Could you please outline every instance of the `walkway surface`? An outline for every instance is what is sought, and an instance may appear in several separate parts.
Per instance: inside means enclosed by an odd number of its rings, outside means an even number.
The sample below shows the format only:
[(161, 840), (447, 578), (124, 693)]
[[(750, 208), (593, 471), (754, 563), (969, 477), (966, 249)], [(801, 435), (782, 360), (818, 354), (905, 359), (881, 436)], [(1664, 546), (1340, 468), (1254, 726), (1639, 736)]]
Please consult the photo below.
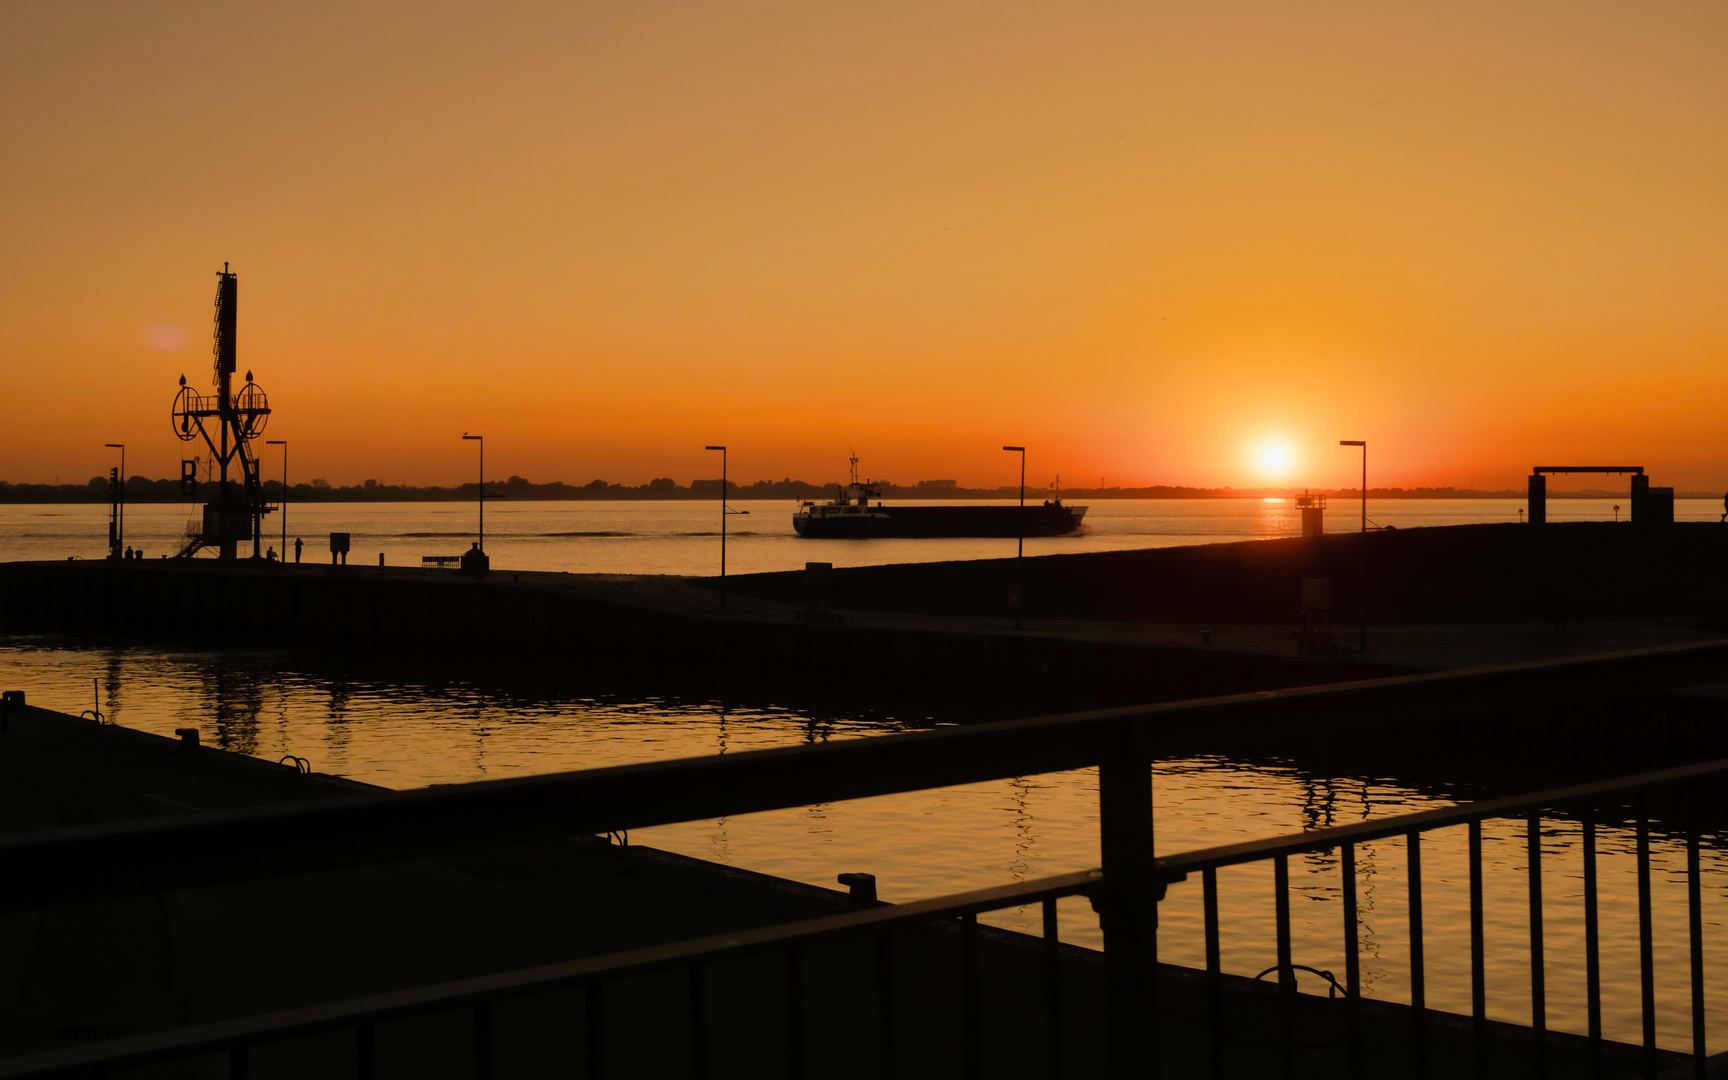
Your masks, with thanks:
[[(1550, 659), (1718, 639), (1728, 635), (1700, 625), (1696, 617), (1676, 616), (1621, 621), (1531, 622), (1370, 626), (1364, 652), (1358, 625), (1336, 625), (1332, 633), (1342, 655), (1372, 665), (1417, 670), (1441, 670)], [(843, 625), (972, 634), (1031, 636), (1294, 656), (1299, 650), (1293, 625), (1120, 622), (1062, 619), (1025, 619), (1017, 629), (1011, 619), (855, 610), (835, 610)], [(685, 616), (792, 624), (805, 616), (802, 606), (731, 592), (722, 608), (713, 579), (655, 575), (593, 575), (525, 572), (493, 575), (611, 602)]]

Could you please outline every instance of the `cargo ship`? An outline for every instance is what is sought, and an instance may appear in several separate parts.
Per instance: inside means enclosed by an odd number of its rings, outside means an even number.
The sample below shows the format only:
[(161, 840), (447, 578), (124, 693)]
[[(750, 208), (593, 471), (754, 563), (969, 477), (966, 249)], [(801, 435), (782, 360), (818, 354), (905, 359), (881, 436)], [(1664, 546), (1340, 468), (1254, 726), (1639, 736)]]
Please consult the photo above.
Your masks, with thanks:
[(851, 484), (838, 490), (836, 498), (825, 502), (803, 501), (793, 516), (793, 526), (799, 537), (844, 539), (905, 538), (1002, 538), (1058, 536), (1078, 531), (1088, 507), (1063, 505), (1059, 496), (1040, 505), (914, 506), (882, 506), (880, 484), (858, 480), (856, 456), (851, 459)]

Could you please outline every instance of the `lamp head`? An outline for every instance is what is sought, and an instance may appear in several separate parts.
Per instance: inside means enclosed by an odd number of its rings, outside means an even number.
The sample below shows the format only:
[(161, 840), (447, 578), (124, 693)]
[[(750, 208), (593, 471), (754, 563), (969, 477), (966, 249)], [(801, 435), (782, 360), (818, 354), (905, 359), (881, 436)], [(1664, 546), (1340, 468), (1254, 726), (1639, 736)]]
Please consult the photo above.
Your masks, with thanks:
[(1022, 446), (1006, 446), (1006, 445), (1001, 448), (1005, 451), (1011, 451), (1024, 453), (1026, 449)]
[(1362, 440), (1341, 440), (1339, 445), (1344, 446), (1355, 446), (1366, 447), (1366, 441)]
[(715, 451), (713, 450), (725, 451), (726, 447), (722, 445), (710, 445), (705, 447), (706, 450)]

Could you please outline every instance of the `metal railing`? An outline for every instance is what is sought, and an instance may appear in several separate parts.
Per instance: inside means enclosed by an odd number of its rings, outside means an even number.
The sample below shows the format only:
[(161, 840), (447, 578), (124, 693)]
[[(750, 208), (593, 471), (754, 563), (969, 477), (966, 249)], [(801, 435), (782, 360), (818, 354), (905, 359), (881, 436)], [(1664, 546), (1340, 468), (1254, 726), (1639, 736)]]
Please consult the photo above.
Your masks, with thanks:
[[(1092, 870), (899, 905), (891, 905), (641, 949), (271, 1013), (0, 1062), (0, 1078), (104, 1075), (115, 1070), (215, 1053), (226, 1054), (231, 1078), (247, 1076), (251, 1049), (263, 1043), (338, 1030), (353, 1031), (353, 1059), (359, 1076), (373, 1076), (376, 1064), (375, 1026), (388, 1020), (461, 1008), (471, 1010), (477, 1078), (491, 1076), (490, 1008), (502, 1000), (574, 986), (583, 988), (585, 1011), (591, 1019), (602, 1015), (605, 984), (632, 977), (683, 969), (690, 980), (686, 1033), (692, 1076), (704, 1075), (704, 969), (733, 957), (778, 950), (785, 954), (785, 1030), (788, 1054), (796, 1061), (804, 1057), (798, 972), (801, 949), (838, 938), (866, 935), (876, 938), (878, 1044), (885, 1063), (894, 1061), (895, 1009), (889, 987), (893, 977), (886, 936), (896, 928), (940, 920), (959, 920), (969, 1000), (976, 1003), (977, 915), (1005, 908), (1041, 903), (1044, 913), (1049, 1041), (1058, 1058), (1060, 1051), (1055, 904), (1062, 897), (1090, 894), (1100, 883), (1102, 871)], [(975, 1076), (979, 1052), (979, 1014), (975, 1005), (964, 1010), (966, 1055)], [(604, 1040), (595, 1024), (584, 1047), (588, 1076), (601, 1076)]]
[[(1423, 835), (1459, 825), (1468, 828), (1472, 1047), (1476, 1076), (1488, 1075), (1486, 955), (1483, 920), (1482, 822), (1493, 819), (1522, 818), (1526, 827), (1531, 1005), (1529, 1028), (1536, 1076), (1546, 1075), (1547, 1035), (1541, 825), (1544, 811), (1572, 811), (1582, 824), (1587, 1036), (1593, 1075), (1601, 1076), (1603, 1042), (1597, 852), (1598, 811), (1605, 804), (1656, 789), (1728, 779), (1728, 758), (1704, 763), (1522, 795), (1499, 798), (1184, 853), (1159, 860), (1159, 871), (1166, 881), (1197, 872), (1202, 874), (1213, 1076), (1224, 1076), (1223, 1049), (1216, 1036), (1222, 1007), (1217, 872), (1222, 867), (1270, 860), (1274, 863), (1277, 949), (1280, 978), (1280, 1039), (1287, 1075), (1292, 1075), (1291, 1005), (1296, 991), (1292, 968), (1288, 860), (1292, 855), (1335, 850), (1340, 854), (1340, 885), (1343, 897), (1341, 934), (1346, 965), (1345, 994), (1350, 1015), (1351, 1076), (1363, 1076), (1356, 856), (1357, 846), (1377, 840), (1404, 839), (1407, 850), (1412, 1065), (1420, 1076), (1428, 1053), (1421, 857)], [(1649, 816), (1641, 811), (1635, 816), (1643, 1075), (1656, 1077), (1659, 1059), (1651, 887)], [(1695, 820), (1686, 821), (1691, 1053), (1696, 1076), (1704, 1078), (1707, 1058), (1699, 830)]]
[[(1279, 993), (1286, 1074), (1292, 1070), (1290, 1009), (1296, 993), (1290, 947), (1288, 857), (1335, 847), (1343, 853), (1345, 955), (1354, 1067), (1361, 1075), (1360, 978), (1356, 958), (1355, 848), (1370, 841), (1403, 837), (1409, 845), (1412, 1054), (1419, 1067), (1427, 1053), (1421, 907), (1421, 836), (1436, 829), (1465, 824), (1471, 833), (1474, 1019), (1480, 1048), (1485, 1017), (1481, 908), (1480, 822), (1525, 815), (1535, 830), (1540, 811), (1728, 775), (1728, 760), (1153, 859), (1151, 768), (1161, 728), (1199, 726), (1244, 738), (1299, 722), (1337, 734), (1383, 731), (1456, 713), (1598, 697), (1719, 678), (1728, 658), (1728, 642), (1707, 644), (1049, 717), (705, 758), (66, 830), (0, 839), (0, 911), (270, 876), (287, 864), (310, 870), (581, 833), (590, 834), (1093, 766), (1099, 767), (1101, 869), (998, 888), (149, 1035), (0, 1062), (0, 1077), (99, 1075), (129, 1065), (225, 1050), (233, 1076), (246, 1076), (249, 1047), (310, 1032), (352, 1028), (361, 1076), (369, 1076), (377, 1022), (460, 1006), (473, 1011), (477, 1077), (491, 1076), (491, 1004), (506, 998), (579, 983), (597, 1020), (603, 984), (631, 975), (682, 968), (690, 972), (691, 1030), (701, 1031), (704, 966), (744, 952), (786, 951), (788, 1045), (801, 1046), (797, 950), (813, 943), (941, 920), (961, 920), (967, 1068), (978, 1075), (977, 914), (1035, 903), (1043, 905), (1050, 1039), (1060, 1040), (1055, 904), (1063, 896), (1087, 895), (1101, 916), (1107, 1055), (1111, 1075), (1143, 1075), (1156, 1065), (1156, 906), (1168, 884), (1199, 872), (1204, 881), (1209, 1009), (1222, 1009), (1216, 871), (1223, 866), (1271, 860), (1276, 870)], [(1657, 1059), (1652, 973), (1647, 819), (1638, 824), (1644, 1051), (1651, 1072)], [(1703, 1061), (1704, 1031), (1697, 835), (1689, 836), (1694, 1053)], [(1544, 1045), (1539, 847), (1531, 847), (1533, 1031), (1538, 1062)], [(1586, 811), (1591, 1046), (1601, 1045), (1592, 819)], [(879, 965), (881, 1037), (892, 1044), (894, 1027), (884, 965)], [(1225, 1073), (1224, 1046), (1214, 1035), (1214, 1075)], [(692, 1053), (692, 1075), (702, 1075), (702, 1055)]]
[[(966, 1074), (980, 1075), (977, 959), (978, 915), (1033, 904), (1042, 906), (1046, 1040), (1051, 1076), (1061, 1076), (1062, 1040), (1056, 902), (1063, 897), (1108, 895), (1104, 871), (1090, 870), (899, 905), (892, 905), (233, 1020), (0, 1062), (0, 1078), (88, 1075), (211, 1053), (227, 1054), (230, 1077), (245, 1077), (251, 1049), (264, 1043), (335, 1030), (351, 1030), (357, 1075), (373, 1075), (376, 1025), (394, 1019), (461, 1008), (472, 1013), (476, 1077), (491, 1076), (490, 1009), (506, 999), (580, 985), (591, 1020), (600, 1017), (605, 984), (632, 977), (682, 969), (690, 987), (685, 1028), (691, 1076), (704, 1075), (704, 971), (713, 964), (744, 955), (777, 951), (784, 955), (787, 1052), (796, 1060), (804, 1055), (798, 973), (801, 949), (847, 937), (874, 937), (877, 955), (875, 1020), (884, 1077), (894, 1074), (895, 1014), (888, 935), (895, 929), (942, 920), (960, 920)], [(1584, 825), (1586, 952), (1590, 1059), (1600, 1069), (1602, 1045), (1594, 806), (1651, 789), (1728, 778), (1728, 759), (1692, 766), (1187, 852), (1156, 861), (1156, 878), (1165, 886), (1201, 873), (1205, 905), (1206, 981), (1211, 1076), (1228, 1075), (1223, 1019), (1225, 995), (1220, 957), (1217, 871), (1224, 867), (1271, 860), (1275, 867), (1280, 1038), (1284, 1076), (1294, 1075), (1293, 1005), (1296, 994), (1291, 949), (1288, 860), (1292, 855), (1335, 850), (1342, 854), (1344, 997), (1349, 1017), (1351, 1076), (1364, 1076), (1355, 853), (1358, 844), (1401, 838), (1410, 846), (1410, 1063), (1418, 1076), (1428, 1050), (1423, 971), (1421, 838), (1434, 830), (1462, 826), (1469, 830), (1473, 1047), (1478, 1077), (1487, 1075), (1486, 963), (1482, 921), (1481, 823), (1492, 818), (1524, 818), (1528, 830), (1532, 998), (1531, 1049), (1540, 1076), (1547, 1049), (1539, 829), (1543, 810), (1575, 809)], [(1654, 1077), (1658, 1070), (1648, 818), (1636, 820), (1644, 1076)], [(1707, 1060), (1699, 837), (1693, 828), (1687, 832), (1692, 1058), (1700, 1078)], [(601, 1076), (603, 1028), (594, 1022), (586, 1040), (588, 1076)]]

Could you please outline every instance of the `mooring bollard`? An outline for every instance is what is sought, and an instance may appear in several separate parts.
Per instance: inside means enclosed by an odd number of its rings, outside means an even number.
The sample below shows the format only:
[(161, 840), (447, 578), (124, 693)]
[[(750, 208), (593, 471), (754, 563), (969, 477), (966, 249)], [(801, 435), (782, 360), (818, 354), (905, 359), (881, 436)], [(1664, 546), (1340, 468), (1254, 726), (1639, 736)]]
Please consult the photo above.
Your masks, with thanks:
[(849, 890), (851, 903), (856, 907), (877, 903), (876, 876), (869, 873), (851, 872), (839, 874), (837, 878), (838, 883), (847, 886)]
[(192, 753), (197, 751), (199, 747), (199, 731), (195, 728), (177, 728), (174, 733), (181, 739), (181, 751), (187, 753)]

